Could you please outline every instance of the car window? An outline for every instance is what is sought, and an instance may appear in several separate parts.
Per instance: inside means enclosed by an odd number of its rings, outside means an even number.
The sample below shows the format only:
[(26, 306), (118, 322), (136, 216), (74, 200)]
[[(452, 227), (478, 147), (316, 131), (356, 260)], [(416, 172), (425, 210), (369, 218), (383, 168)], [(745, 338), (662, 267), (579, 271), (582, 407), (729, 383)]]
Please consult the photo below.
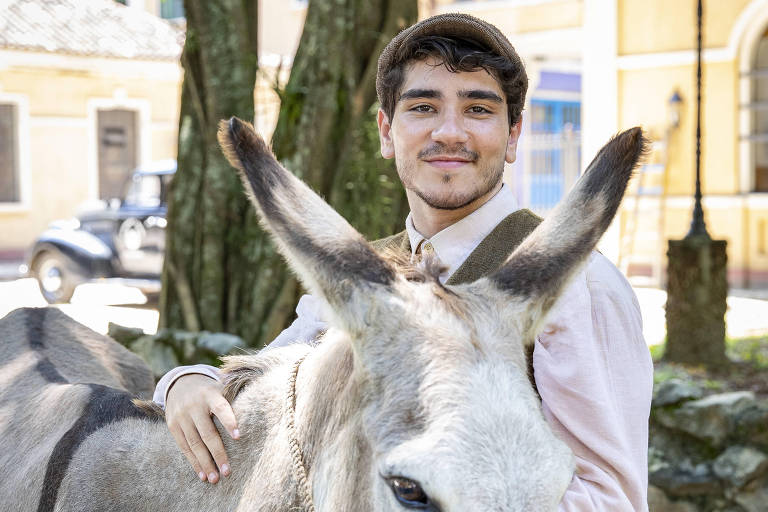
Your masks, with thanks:
[(161, 188), (160, 177), (156, 175), (134, 175), (128, 183), (124, 201), (124, 205), (138, 207), (158, 207), (161, 203)]

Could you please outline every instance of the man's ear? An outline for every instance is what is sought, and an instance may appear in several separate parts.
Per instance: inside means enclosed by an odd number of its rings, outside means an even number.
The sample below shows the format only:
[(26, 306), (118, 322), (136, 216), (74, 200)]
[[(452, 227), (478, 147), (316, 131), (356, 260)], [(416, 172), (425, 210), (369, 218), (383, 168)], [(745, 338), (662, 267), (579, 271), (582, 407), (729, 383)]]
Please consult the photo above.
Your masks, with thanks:
[(390, 121), (382, 109), (378, 109), (377, 120), (380, 142), (380, 149), (382, 157), (386, 159), (392, 159), (395, 155), (391, 134), (391, 126)]
[(516, 124), (511, 127), (506, 150), (505, 159), (506, 162), (511, 164), (511, 163), (515, 162), (516, 158), (517, 143), (521, 133), (522, 123), (522, 115)]

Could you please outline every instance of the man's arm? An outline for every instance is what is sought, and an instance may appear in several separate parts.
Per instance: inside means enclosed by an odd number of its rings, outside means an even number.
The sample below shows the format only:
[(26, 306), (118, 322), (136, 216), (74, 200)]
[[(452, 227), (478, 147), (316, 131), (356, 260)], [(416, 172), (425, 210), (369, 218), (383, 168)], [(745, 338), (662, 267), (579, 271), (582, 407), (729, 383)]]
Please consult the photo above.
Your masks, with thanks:
[[(319, 333), (327, 328), (327, 324), (322, 318), (321, 305), (316, 298), (310, 295), (303, 295), (300, 299), (296, 308), (297, 317), (291, 325), (280, 333), (264, 350), (281, 347), (294, 343), (313, 343)], [(153, 401), (165, 409), (168, 392), (177, 380), (187, 375), (196, 374), (204, 375), (221, 382), (221, 376), (218, 368), (209, 365), (200, 364), (196, 365), (177, 367), (165, 374), (157, 383), (153, 397)]]
[(591, 511), (632, 512), (647, 511), (647, 467), (648, 421), (652, 392), (652, 361), (642, 334), (642, 323), (638, 303), (628, 283), (613, 265), (600, 254), (594, 253), (586, 271), (579, 275), (557, 304), (544, 330), (536, 342), (534, 353), (534, 373), (545, 417), (555, 433), (571, 448), (576, 458), (576, 473), (560, 505), (560, 512)]
[[(212, 419), (214, 414), (233, 438), (237, 439), (239, 435), (235, 417), (230, 404), (223, 398), (220, 372), (215, 368), (205, 364), (177, 368), (164, 375), (157, 384), (153, 400), (166, 409), (166, 422), (175, 440), (201, 480), (217, 483), (220, 473), (226, 476), (230, 470), (224, 446)], [(264, 350), (296, 343), (313, 343), (320, 332), (328, 327), (322, 319), (322, 304), (312, 296), (305, 295), (300, 300), (296, 310), (298, 317)]]

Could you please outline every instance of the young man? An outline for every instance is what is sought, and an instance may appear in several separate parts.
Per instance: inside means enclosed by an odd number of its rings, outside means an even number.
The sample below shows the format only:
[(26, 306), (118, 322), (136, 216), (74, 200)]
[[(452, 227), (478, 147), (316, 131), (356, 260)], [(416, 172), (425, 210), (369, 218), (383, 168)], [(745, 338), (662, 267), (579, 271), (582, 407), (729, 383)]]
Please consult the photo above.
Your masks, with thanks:
[[(414, 258), (431, 251), (448, 270), (440, 277), (449, 284), (473, 280), (494, 270), (539, 221), (527, 210), (519, 210), (510, 189), (501, 182), (505, 162), (514, 162), (528, 80), (519, 57), (502, 33), (490, 24), (466, 15), (448, 14), (427, 19), (399, 33), (385, 49), (379, 60), (377, 91), (382, 107), (377, 114), (382, 156), (394, 159), (411, 208), (404, 232), (376, 244), (410, 251)], [(559, 508), (564, 511), (646, 511), (648, 418), (652, 387), (652, 363), (642, 335), (639, 306), (625, 278), (603, 257), (595, 252), (586, 268), (565, 292), (536, 341), (532, 359), (535, 381), (548, 424), (573, 449), (578, 468)], [(215, 368), (196, 366), (175, 369), (159, 381), (154, 400), (165, 405), (169, 429), (201, 479), (214, 483), (230, 472), (223, 446), (210, 416), (215, 415), (233, 437), (238, 437), (236, 421), (228, 403), (223, 399)], [(269, 346), (274, 347), (296, 342), (312, 343), (325, 327), (316, 298), (304, 296), (298, 304), (298, 319)]]

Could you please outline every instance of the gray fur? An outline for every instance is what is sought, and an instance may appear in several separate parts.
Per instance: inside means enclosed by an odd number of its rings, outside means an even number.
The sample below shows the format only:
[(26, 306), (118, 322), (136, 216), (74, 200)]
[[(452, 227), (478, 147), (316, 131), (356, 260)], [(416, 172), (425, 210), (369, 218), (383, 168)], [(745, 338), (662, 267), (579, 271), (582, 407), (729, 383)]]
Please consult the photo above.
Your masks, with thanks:
[[(466, 285), (444, 286), (436, 280), (434, 266), (415, 272), (397, 272), (398, 265), (377, 255), (343, 219), (277, 162), (247, 124), (234, 120), (223, 124), (219, 135), (227, 155), (240, 172), (250, 197), (292, 268), (312, 291), (327, 300), (332, 325), (317, 348), (298, 345), (225, 359), (225, 395), (232, 401), (242, 438), (236, 442), (223, 434), (233, 473), (214, 486), (199, 482), (156, 414), (144, 412), (98, 419), (72, 452), (57, 492), (55, 510), (98, 511), (162, 510), (167, 512), (300, 510), (286, 430), (285, 398), (292, 364), (305, 355), (296, 384), (296, 426), (316, 505), (318, 512), (403, 511), (383, 477), (398, 476), (417, 480), (443, 512), (488, 511), (555, 511), (575, 469), (572, 453), (549, 429), (528, 379), (523, 351), (546, 313), (574, 272), (578, 271), (613, 214), (638, 153), (615, 141), (601, 152), (600, 177), (590, 171), (568, 200), (568, 206), (536, 230), (496, 275)], [(7, 317), (0, 326), (11, 347), (0, 346), (5, 364), (0, 379), (0, 436), (10, 449), (0, 450), (0, 496), (11, 496), (11, 511), (37, 511), (46, 467), (58, 442), (94, 412), (87, 406), (94, 388), (77, 381), (128, 389), (126, 377), (90, 363), (98, 359), (76, 346), (83, 331), (67, 325), (68, 340), (44, 328), (38, 349), (16, 343), (27, 317), (14, 329), (6, 328)], [(72, 348), (86, 365), (57, 352), (58, 341)], [(52, 366), (42, 372), (33, 370), (44, 355)], [(540, 274), (522, 283), (526, 265)], [(103, 358), (111, 348), (97, 351)]]

